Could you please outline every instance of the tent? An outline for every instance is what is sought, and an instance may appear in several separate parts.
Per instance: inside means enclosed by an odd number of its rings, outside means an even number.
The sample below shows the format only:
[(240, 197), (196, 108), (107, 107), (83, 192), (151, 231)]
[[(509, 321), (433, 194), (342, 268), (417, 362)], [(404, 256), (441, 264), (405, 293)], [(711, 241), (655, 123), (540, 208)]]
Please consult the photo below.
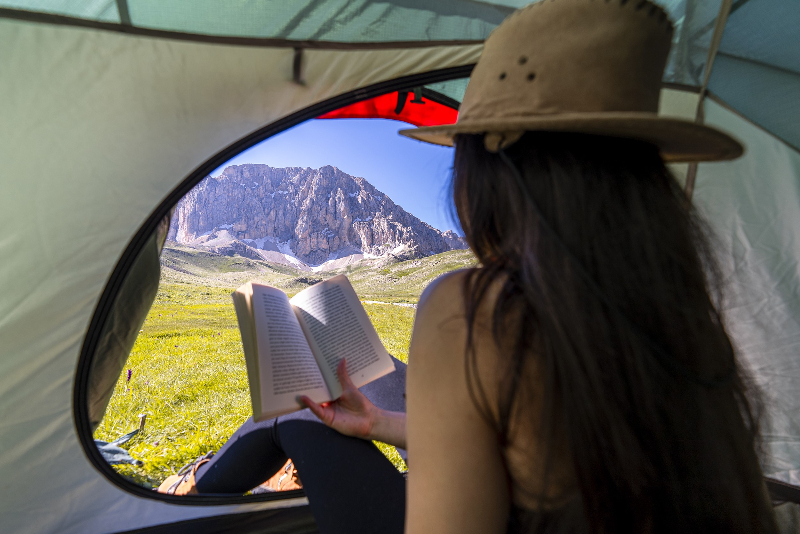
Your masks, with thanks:
[[(166, 213), (197, 182), (236, 153), (302, 121), (328, 113), (391, 113), (391, 101), (345, 108), (390, 93), (396, 104), (424, 98), (447, 107), (457, 107), (485, 36), (524, 0), (242, 0), (234, 3), (205, 0), (0, 0), (0, 383), (0, 523), (4, 531), (20, 533), (191, 532), (315, 532), (303, 495), (193, 498), (156, 495), (114, 476), (92, 445), (85, 403), (87, 372), (103, 326), (135, 260)], [(724, 310), (737, 346), (769, 396), (766, 467), (774, 497), (800, 502), (800, 116), (800, 41), (797, 37), (800, 4), (787, 0), (659, 0), (677, 26), (664, 84), (660, 112), (714, 124), (746, 142), (747, 154), (738, 161), (675, 167), (693, 200), (708, 216), (719, 237), (731, 295)]]

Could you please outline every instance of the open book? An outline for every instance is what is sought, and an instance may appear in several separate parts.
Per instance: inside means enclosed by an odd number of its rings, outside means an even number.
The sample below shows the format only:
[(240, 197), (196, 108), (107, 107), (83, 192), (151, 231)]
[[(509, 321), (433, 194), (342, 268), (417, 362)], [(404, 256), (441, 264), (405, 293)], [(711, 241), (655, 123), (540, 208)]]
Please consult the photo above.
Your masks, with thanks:
[(381, 343), (375, 330), (348, 279), (340, 275), (303, 290), (291, 299), (279, 289), (251, 282), (239, 287), (232, 295), (242, 338), (250, 387), (254, 421), (258, 422), (304, 408), (298, 401), (299, 395), (306, 395), (317, 403), (337, 399), (343, 392), (335, 371), (342, 358), (347, 358), (347, 371), (357, 388), (395, 370), (393, 360)]

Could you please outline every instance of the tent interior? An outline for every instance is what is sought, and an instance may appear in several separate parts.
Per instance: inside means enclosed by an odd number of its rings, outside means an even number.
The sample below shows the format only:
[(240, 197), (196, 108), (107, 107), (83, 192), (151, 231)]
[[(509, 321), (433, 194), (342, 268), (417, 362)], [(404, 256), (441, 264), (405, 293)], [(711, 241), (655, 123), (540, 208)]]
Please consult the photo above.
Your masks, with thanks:
[[(137, 259), (151, 244), (159, 223), (191, 188), (232, 156), (303, 121), (328, 114), (366, 117), (395, 112), (401, 93), (409, 100), (419, 95), (452, 110), (462, 99), (469, 74), (490, 31), (526, 0), (291, 0), (247, 0), (233, 4), (207, 1), (103, 0), (68, 2), (57, 0), (0, 0), (0, 137), (1, 180), (0, 293), (0, 471), (9, 489), (0, 500), (0, 516), (10, 532), (216, 532), (235, 525), (242, 532), (316, 532), (303, 494), (230, 497), (157, 495), (126, 481), (109, 469), (93, 444), (87, 399), (90, 371), (106, 328), (112, 328), (116, 301), (147, 311), (147, 298), (135, 299), (155, 290), (151, 280), (136, 278)], [(659, 113), (714, 125), (743, 141), (746, 155), (732, 162), (677, 165), (672, 168), (717, 235), (728, 295), (723, 312), (737, 348), (767, 396), (764, 473), (786, 530), (799, 527), (800, 484), (800, 103), (800, 41), (795, 37), (800, 4), (786, 0), (659, 0), (677, 27), (664, 81)], [(451, 123), (456, 117), (444, 111), (431, 117), (405, 118), (413, 124)]]

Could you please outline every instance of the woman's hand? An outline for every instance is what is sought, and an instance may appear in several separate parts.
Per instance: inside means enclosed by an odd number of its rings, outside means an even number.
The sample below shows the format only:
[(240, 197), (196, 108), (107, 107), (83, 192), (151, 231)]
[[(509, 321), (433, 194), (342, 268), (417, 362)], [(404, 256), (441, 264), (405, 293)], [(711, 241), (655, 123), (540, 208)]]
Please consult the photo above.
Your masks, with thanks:
[(406, 439), (405, 434), (405, 413), (390, 412), (379, 409), (355, 387), (346, 370), (346, 363), (344, 359), (339, 362), (337, 369), (337, 376), (343, 388), (343, 394), (335, 401), (318, 404), (306, 396), (301, 396), (300, 401), (306, 405), (323, 423), (345, 435), (365, 439), (374, 439), (400, 447), (405, 448)]
[(335, 401), (318, 404), (306, 396), (301, 396), (300, 400), (325, 424), (343, 434), (364, 439), (370, 439), (378, 410), (370, 400), (355, 387), (346, 370), (346, 362), (342, 358), (337, 367), (337, 376), (343, 388), (343, 394)]

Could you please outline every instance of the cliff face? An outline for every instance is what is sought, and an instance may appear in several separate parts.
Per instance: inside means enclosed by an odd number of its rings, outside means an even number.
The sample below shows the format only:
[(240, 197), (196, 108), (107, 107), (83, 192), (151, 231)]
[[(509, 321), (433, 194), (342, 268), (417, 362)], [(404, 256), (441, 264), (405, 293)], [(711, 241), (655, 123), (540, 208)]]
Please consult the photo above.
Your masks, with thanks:
[(378, 255), (402, 249), (423, 256), (466, 247), (464, 241), (451, 231), (443, 233), (403, 210), (364, 179), (351, 176), (334, 167), (326, 166), (319, 169), (303, 168), (276, 168), (259, 164), (228, 166), (218, 178), (207, 177), (178, 203), (172, 222), (169, 238), (183, 244), (212, 246), (221, 232), (230, 240), (240, 241), (251, 248), (285, 252), (311, 265), (355, 253)]

